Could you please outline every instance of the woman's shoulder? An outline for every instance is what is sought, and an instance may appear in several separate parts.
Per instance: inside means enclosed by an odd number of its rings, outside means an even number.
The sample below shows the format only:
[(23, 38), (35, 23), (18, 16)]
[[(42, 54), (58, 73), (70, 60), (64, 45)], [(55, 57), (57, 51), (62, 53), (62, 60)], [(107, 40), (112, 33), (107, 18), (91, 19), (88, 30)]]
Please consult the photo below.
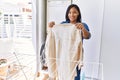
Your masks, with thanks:
[(84, 22), (82, 22), (82, 23), (87, 30), (89, 31), (89, 29), (88, 25)]
[(87, 23), (83, 22), (82, 23), (83, 25), (88, 26)]

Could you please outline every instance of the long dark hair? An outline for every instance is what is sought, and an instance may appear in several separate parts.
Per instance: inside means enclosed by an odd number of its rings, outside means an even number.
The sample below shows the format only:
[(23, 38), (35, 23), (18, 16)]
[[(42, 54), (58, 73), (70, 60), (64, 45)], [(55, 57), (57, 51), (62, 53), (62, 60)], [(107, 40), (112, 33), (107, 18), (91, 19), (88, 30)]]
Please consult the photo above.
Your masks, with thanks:
[(81, 20), (81, 13), (79, 8), (76, 4), (72, 4), (68, 6), (65, 17), (66, 21), (69, 21), (70, 22), (69, 18), (68, 17), (68, 16), (70, 9), (74, 7), (76, 10), (77, 8), (77, 10), (79, 14), (77, 18), (77, 22), (81, 22), (82, 18)]

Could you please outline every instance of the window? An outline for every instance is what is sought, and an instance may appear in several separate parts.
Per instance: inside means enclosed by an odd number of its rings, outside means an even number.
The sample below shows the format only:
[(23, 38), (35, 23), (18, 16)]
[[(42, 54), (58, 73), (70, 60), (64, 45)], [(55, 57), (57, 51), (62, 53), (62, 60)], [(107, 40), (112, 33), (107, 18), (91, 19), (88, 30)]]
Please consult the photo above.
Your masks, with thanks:
[[(3, 64), (0, 64), (0, 70), (4, 68), (4, 69), (6, 69), (1, 72), (0, 73), (0, 79), (4, 79), (9, 78), (12, 80), (14, 79), (19, 80), (29, 80), (34, 78), (33, 75), (34, 77), (36, 66), (36, 56), (35, 49), (33, 45), (33, 38), (32, 33), (33, 35), (32, 16), (32, 4), (31, 0), (11, 0), (13, 1), (7, 0), (1, 0), (0, 7), (0, 60), (6, 60), (7, 62)], [(6, 73), (3, 76), (2, 72)], [(15, 69), (15, 73), (14, 71)], [(30, 77), (31, 75), (31, 79)]]

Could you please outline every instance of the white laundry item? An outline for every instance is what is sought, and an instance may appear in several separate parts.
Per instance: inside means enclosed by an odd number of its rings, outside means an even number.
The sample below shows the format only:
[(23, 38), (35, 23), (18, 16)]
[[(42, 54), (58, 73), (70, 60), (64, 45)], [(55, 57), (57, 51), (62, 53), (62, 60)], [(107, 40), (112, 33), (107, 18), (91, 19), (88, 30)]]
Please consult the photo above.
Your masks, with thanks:
[(47, 37), (47, 39), (45, 47), (46, 50), (45, 51), (46, 56), (47, 60), (48, 69), (49, 77), (54, 78), (56, 80), (57, 77), (57, 80), (74, 80), (74, 78), (76, 75), (76, 68), (79, 64), (80, 65), (79, 68), (81, 67), (83, 59), (82, 41), (81, 30), (78, 29), (74, 26), (76, 25), (70, 24), (60, 24), (58, 25), (54, 25), (54, 27), (49, 30)]

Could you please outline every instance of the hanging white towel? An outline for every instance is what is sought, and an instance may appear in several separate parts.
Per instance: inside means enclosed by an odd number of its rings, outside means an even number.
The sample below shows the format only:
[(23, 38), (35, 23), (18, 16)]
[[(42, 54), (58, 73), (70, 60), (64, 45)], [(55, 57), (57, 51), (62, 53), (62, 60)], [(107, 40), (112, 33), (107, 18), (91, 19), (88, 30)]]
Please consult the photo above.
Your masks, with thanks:
[[(71, 24), (61, 24), (57, 25), (54, 25), (54, 27), (50, 29), (47, 36), (46, 47), (46, 55), (48, 68), (48, 72), (50, 77), (56, 79), (57, 76), (57, 80), (74, 80), (74, 79), (76, 72), (76, 67), (80, 64), (81, 64), (83, 59), (82, 44), (82, 40), (81, 31), (76, 28), (75, 25)], [(80, 69), (80, 66), (79, 67)]]

